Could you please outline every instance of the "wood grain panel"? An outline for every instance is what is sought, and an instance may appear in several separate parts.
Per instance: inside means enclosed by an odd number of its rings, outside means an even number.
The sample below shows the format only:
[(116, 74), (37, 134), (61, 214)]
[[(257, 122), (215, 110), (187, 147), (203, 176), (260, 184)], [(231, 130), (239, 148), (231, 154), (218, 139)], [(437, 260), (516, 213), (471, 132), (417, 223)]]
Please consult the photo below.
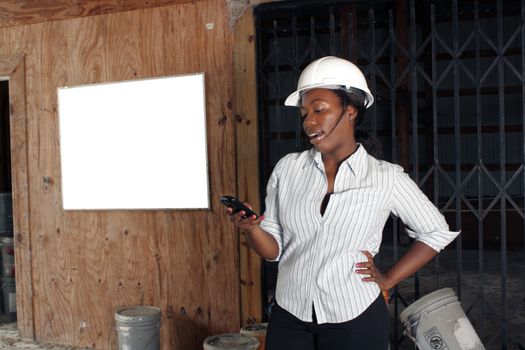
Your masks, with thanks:
[[(105, 341), (100, 338), (104, 335), (103, 328), (111, 329), (112, 323), (112, 311), (99, 307), (105, 303), (104, 297), (108, 294), (102, 281), (106, 280), (105, 273), (108, 267), (106, 259), (100, 259), (101, 255), (108, 253), (105, 229), (106, 217), (104, 213), (92, 213), (65, 212), (61, 211), (63, 226), (57, 238), (62, 239), (66, 238), (66, 248), (71, 256), (69, 269), (73, 279), (72, 284), (71, 309), (76, 311), (71, 313), (69, 323), (64, 326), (72, 337), (67, 343), (81, 346), (99, 347)], [(64, 41), (67, 52), (65, 56), (63, 77), (59, 74), (53, 74), (56, 79), (52, 84), (60, 86), (72, 86), (99, 82), (104, 81), (107, 74), (107, 67), (105, 63), (105, 55), (107, 31), (107, 26), (104, 19), (100, 17), (84, 18), (72, 21), (63, 21)], [(92, 135), (92, 139), (95, 143), (98, 135)], [(56, 102), (56, 96), (52, 96), (52, 100)], [(82, 228), (84, 223), (89, 229)], [(55, 120), (59, 115), (55, 113)]]
[(99, 15), (134, 10), (198, 1), (200, 0), (128, 0), (124, 1), (120, 0), (77, 0), (73, 2), (69, 0), (3, 0), (0, 4), (0, 27), (6, 27), (33, 24), (43, 22)]
[(71, 75), (76, 76), (71, 71), (71, 57), (75, 55), (67, 35), (68, 24), (63, 21), (43, 24), (42, 33), (41, 59), (39, 68), (40, 90), (36, 92), (40, 98), (37, 113), (37, 119), (34, 124), (37, 129), (30, 135), (36, 139), (29, 153), (31, 200), (31, 226), (33, 249), (33, 276), (35, 315), (35, 334), (37, 339), (44, 339), (52, 343), (74, 344), (75, 336), (73, 330), (73, 302), (75, 285), (79, 276), (77, 254), (72, 252), (76, 234), (67, 229), (61, 208), (58, 120), (56, 110), (57, 87), (70, 85)]
[(108, 68), (108, 76), (105, 78), (109, 81), (118, 81), (149, 77), (141, 71), (145, 65), (139, 53), (139, 49), (145, 33), (141, 33), (138, 25), (136, 24), (143, 12), (139, 11), (135, 11), (124, 14), (112, 14), (107, 16), (108, 36), (106, 46), (106, 64)]
[[(235, 77), (236, 140), (237, 144), (237, 185), (239, 197), (251, 203), (256, 211), (260, 212), (258, 139), (257, 118), (256, 80), (255, 35), (254, 21), (252, 11), (247, 11), (235, 25), (234, 67)], [(249, 246), (243, 235), (241, 239), (240, 252), (241, 300), (241, 317), (244, 324), (255, 321), (262, 322), (261, 269), (261, 259)]]
[[(158, 305), (162, 311), (162, 349), (200, 349), (205, 336), (225, 332), (237, 332), (240, 325), (239, 308), (239, 276), (238, 235), (228, 221), (218, 200), (220, 194), (235, 193), (235, 125), (233, 109), (233, 81), (232, 34), (228, 27), (228, 8), (223, 0), (211, 0), (2, 29), (0, 35), (10, 40), (0, 42), (0, 53), (25, 55), (25, 86), (27, 113), (25, 123), (13, 123), (14, 153), (25, 149), (27, 162), (24, 170), (21, 155), (15, 160), (13, 181), (19, 193), (15, 208), (16, 227), (20, 234), (17, 240), (17, 272), (19, 315), (19, 326), (24, 336), (47, 342), (104, 349), (116, 348), (116, 336), (113, 315), (117, 307), (136, 304)], [(64, 212), (61, 208), (60, 168), (56, 90), (62, 86), (191, 73), (206, 72), (206, 101), (211, 203), (211, 210), (181, 211), (169, 210), (147, 211), (86, 211)], [(0, 70), (17, 62), (0, 59)], [(191, 171), (182, 164), (181, 171)]]

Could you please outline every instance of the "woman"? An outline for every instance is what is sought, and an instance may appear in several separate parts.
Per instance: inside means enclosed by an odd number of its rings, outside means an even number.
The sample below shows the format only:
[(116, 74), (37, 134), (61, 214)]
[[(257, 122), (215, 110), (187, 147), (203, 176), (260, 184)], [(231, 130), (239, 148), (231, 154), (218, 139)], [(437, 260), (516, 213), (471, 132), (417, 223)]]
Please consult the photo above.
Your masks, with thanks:
[[(457, 236), (458, 232), (451, 232), (443, 216), (400, 167), (372, 157), (355, 136), (357, 127), (373, 100), (362, 72), (349, 61), (329, 56), (314, 61), (302, 71), (297, 90), (287, 98), (285, 105), (300, 107), (303, 127), (314, 148), (304, 152), (286, 155), (276, 165), (268, 183), (265, 215), (258, 218), (254, 216), (242, 219), (244, 212), (233, 213), (227, 208), (231, 221), (246, 233), (249, 244), (264, 259), (280, 262), (276, 292), (276, 304), (272, 311), (266, 341), (266, 350), (348, 350), (352, 349), (385, 350), (388, 344), (389, 316), (381, 291), (389, 289), (421, 268)], [(399, 217), (410, 229), (407, 233), (416, 240), (404, 256), (385, 272), (379, 271), (372, 258), (379, 250), (384, 225), (391, 213)]]

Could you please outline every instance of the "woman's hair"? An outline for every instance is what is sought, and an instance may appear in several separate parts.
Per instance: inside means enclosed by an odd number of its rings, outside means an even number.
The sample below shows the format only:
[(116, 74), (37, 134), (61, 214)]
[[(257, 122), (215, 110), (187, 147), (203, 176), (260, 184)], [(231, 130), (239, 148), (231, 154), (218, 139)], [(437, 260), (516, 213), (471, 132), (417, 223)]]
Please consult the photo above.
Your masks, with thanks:
[(366, 109), (364, 105), (364, 94), (360, 90), (352, 89), (356, 91), (345, 90), (341, 89), (334, 89), (333, 92), (339, 97), (341, 101), (343, 106), (343, 111), (349, 106), (356, 108), (357, 112), (356, 125), (359, 126), (364, 119), (366, 113)]
[(350, 89), (335, 89), (331, 90), (340, 98), (344, 110), (349, 106), (356, 108), (357, 112), (356, 125), (354, 137), (365, 149), (372, 157), (379, 159), (383, 159), (383, 149), (381, 143), (368, 131), (358, 126), (365, 120), (366, 108), (364, 104), (365, 100), (365, 94), (360, 89)]

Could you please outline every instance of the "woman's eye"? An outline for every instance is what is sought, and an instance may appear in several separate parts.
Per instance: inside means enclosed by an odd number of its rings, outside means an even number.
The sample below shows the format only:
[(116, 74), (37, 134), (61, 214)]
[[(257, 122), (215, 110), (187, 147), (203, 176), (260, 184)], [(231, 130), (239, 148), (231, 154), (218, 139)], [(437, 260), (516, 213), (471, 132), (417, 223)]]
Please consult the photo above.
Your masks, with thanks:
[[(322, 113), (324, 112), (326, 108), (322, 107), (318, 107), (320, 108), (316, 108), (312, 109), (311, 113)], [(301, 118), (304, 119), (308, 116), (308, 113), (306, 112), (302, 113), (301, 114)]]

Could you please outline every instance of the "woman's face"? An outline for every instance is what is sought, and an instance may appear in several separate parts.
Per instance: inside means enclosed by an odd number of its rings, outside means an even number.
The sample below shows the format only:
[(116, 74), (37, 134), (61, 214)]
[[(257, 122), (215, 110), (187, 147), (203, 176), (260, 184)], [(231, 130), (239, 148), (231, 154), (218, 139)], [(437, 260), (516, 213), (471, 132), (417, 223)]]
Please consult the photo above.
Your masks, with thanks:
[(341, 99), (332, 90), (319, 88), (307, 91), (302, 97), (301, 114), (303, 118), (303, 127), (311, 143), (315, 147), (322, 153), (329, 153), (336, 152), (340, 150), (344, 152), (345, 148), (351, 148), (355, 146), (354, 131), (354, 121), (357, 116), (357, 110), (352, 106), (348, 106), (344, 112)]

